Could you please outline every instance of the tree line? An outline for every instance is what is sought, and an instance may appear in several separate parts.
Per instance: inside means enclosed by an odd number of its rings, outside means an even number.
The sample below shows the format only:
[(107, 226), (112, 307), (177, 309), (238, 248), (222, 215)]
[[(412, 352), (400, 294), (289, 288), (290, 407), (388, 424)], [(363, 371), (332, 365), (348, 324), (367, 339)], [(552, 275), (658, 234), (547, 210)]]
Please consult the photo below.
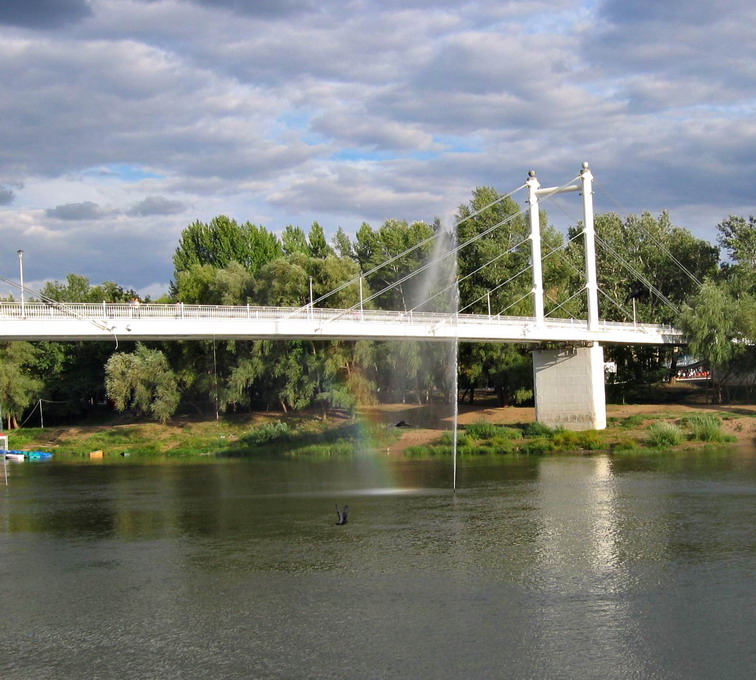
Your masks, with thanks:
[[(457, 211), (454, 233), (445, 231), (439, 222), (387, 220), (377, 229), (364, 222), (352, 238), (340, 227), (330, 243), (318, 221), (307, 230), (289, 225), (278, 235), (262, 226), (218, 216), (206, 223), (195, 221), (182, 231), (174, 256), (169, 294), (155, 302), (228, 305), (304, 306), (316, 299), (318, 307), (348, 308), (363, 303), (366, 309), (441, 311), (511, 315), (532, 315), (529, 231), (528, 217), (514, 200), (482, 186)], [(423, 402), (453, 399), (454, 381), (449, 379), (450, 349), (445, 343), (292, 340), (218, 341), (136, 343), (84, 342), (13, 342), (0, 344), (0, 403), (8, 428), (16, 427), (39, 399), (45, 400), (47, 419), (73, 423), (107, 403), (165, 422), (176, 413), (189, 412), (201, 417), (258, 410), (351, 409), (374, 402)], [(690, 351), (716, 368), (722, 397), (727, 374), (753, 368), (756, 315), (756, 243), (754, 218), (729, 217), (718, 226), (718, 245), (713, 245), (670, 223), (667, 213), (621, 216), (608, 212), (594, 219), (598, 242), (598, 278), (602, 319), (679, 324), (690, 339)], [(458, 397), (473, 401), (482, 390), (495, 392), (501, 405), (532, 400), (532, 366), (528, 347), (510, 344), (464, 343), (458, 348)], [(564, 236), (540, 213), (546, 315), (558, 318), (586, 318), (584, 267), (581, 225), (578, 221)], [(608, 346), (606, 355), (618, 365), (617, 382), (625, 386), (663, 380), (669, 374), (670, 348)], [(46, 282), (41, 294), (59, 302), (127, 302), (137, 294), (110, 281), (93, 286), (84, 276), (69, 274), (65, 282)], [(414, 277), (430, 260), (438, 263)], [(729, 257), (720, 263), (720, 246)]]

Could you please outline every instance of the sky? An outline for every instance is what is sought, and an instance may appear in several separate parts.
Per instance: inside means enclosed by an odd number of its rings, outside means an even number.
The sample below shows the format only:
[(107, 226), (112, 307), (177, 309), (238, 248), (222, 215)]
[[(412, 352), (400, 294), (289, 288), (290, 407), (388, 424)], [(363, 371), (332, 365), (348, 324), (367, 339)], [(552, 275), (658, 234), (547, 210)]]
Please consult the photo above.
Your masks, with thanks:
[[(669, 213), (673, 222), (714, 243), (717, 224), (731, 214), (753, 215), (756, 150), (756, 5), (750, 0), (477, 0), (1, 0), (0, 11), (0, 275), (19, 277), (19, 250), (23, 250), (24, 281), (32, 290), (76, 272), (94, 284), (109, 280), (155, 298), (166, 291), (173, 274), (172, 256), (185, 226), (223, 214), (280, 233), (289, 223), (307, 229), (316, 219), (331, 236), (339, 226), (353, 235), (364, 220), (376, 228), (389, 218), (449, 222), (476, 186), (492, 186), (503, 194), (523, 184), (532, 168), (544, 187), (567, 183), (587, 160), (596, 179), (596, 211)], [(554, 224), (562, 228), (582, 218), (574, 193), (545, 208)], [(2, 282), (0, 296), (15, 292)]]

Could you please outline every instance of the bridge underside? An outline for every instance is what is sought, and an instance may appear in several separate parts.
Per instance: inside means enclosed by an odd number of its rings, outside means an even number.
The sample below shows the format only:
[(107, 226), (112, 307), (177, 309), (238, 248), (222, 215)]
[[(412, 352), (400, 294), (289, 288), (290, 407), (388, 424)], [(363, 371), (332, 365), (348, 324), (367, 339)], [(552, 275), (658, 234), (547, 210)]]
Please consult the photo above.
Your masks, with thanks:
[(433, 318), (397, 314), (389, 318), (374, 319), (342, 317), (313, 319), (291, 318), (259, 319), (197, 318), (97, 318), (87, 319), (65, 318), (0, 318), (0, 341), (14, 340), (81, 341), (138, 340), (146, 341), (220, 339), (251, 340), (257, 339), (364, 340), (399, 340), (528, 343), (564, 343), (681, 344), (681, 334), (671, 327), (605, 322), (591, 332), (584, 321), (550, 320), (537, 324), (530, 318), (503, 318), (467, 315)]

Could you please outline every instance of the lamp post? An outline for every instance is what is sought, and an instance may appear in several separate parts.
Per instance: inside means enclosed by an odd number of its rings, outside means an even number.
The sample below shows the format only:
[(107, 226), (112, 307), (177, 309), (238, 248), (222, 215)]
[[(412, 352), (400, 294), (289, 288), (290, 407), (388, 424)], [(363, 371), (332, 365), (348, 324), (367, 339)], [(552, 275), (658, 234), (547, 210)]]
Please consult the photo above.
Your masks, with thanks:
[(20, 281), (21, 301), (21, 317), (25, 319), (25, 306), (24, 289), (23, 266), (23, 250), (19, 249), (17, 252), (19, 260)]

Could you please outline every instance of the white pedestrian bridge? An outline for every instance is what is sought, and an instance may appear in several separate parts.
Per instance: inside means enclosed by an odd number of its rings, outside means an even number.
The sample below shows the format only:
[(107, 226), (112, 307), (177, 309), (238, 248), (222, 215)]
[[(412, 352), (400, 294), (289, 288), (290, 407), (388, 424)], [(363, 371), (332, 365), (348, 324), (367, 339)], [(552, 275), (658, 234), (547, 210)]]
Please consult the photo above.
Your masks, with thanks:
[(601, 343), (677, 345), (686, 343), (681, 332), (667, 325), (596, 321), (592, 326), (585, 320), (544, 318), (539, 324), (537, 318), (491, 315), (320, 308), (309, 307), (293, 308), (284, 307), (142, 304), (136, 307), (129, 304), (44, 303), (0, 302), (0, 341), (20, 340), (65, 341), (139, 340), (187, 340), (220, 339), (402, 340), (525, 343)]

